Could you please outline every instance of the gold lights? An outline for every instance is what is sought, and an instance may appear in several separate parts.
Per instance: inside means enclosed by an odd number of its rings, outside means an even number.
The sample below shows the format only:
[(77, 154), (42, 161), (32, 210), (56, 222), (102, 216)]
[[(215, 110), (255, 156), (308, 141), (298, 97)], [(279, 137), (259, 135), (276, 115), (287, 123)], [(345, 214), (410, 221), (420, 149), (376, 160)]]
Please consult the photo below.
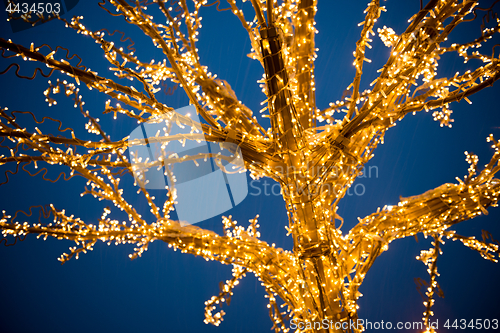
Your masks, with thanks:
[[(385, 207), (364, 218), (346, 234), (340, 230), (342, 219), (337, 213), (338, 203), (363, 170), (387, 130), (408, 114), (432, 110), (432, 116), (443, 126), (452, 126), (450, 103), (462, 100), (471, 103), (470, 96), (500, 79), (500, 57), (480, 53), (480, 47), (500, 31), (500, 20), (496, 18), (482, 28), (481, 37), (461, 45), (448, 40), (449, 34), (457, 26), (477, 16), (478, 1), (432, 0), (408, 21), (408, 28), (399, 35), (391, 27), (374, 28), (386, 9), (376, 0), (370, 1), (360, 24), (361, 34), (354, 51), (355, 77), (347, 89), (350, 94), (321, 110), (316, 107), (314, 64), (318, 49), (314, 43), (317, 0), (259, 0), (243, 1), (227, 0), (228, 8), (239, 20), (249, 36), (252, 48), (249, 58), (260, 61), (264, 72), (259, 84), (266, 95), (260, 115), (271, 118), (271, 128), (263, 128), (252, 111), (239, 100), (228, 82), (218, 78), (203, 65), (196, 48), (201, 22), (200, 12), (207, 2), (199, 0), (133, 2), (109, 0), (99, 4), (105, 10), (139, 28), (166, 57), (160, 61), (140, 60), (132, 44), (110, 41), (113, 34), (105, 30), (91, 31), (83, 23), (83, 17), (59, 18), (66, 27), (96, 41), (116, 78), (130, 80), (130, 85), (123, 85), (74, 62), (65, 48), (32, 44), (28, 47), (0, 38), (4, 57), (39, 62), (50, 69), (50, 73), (63, 73), (67, 79), (52, 79), (44, 93), (48, 106), (56, 105), (58, 99), (71, 98), (74, 107), (86, 120), (83, 127), (98, 139), (84, 141), (58, 120), (2, 107), (0, 111), (0, 134), (6, 139), (0, 155), (0, 165), (20, 167), (32, 176), (41, 173), (47, 181), (45, 165), (61, 165), (70, 171), (61, 175), (66, 181), (78, 174), (88, 180), (82, 194), (110, 203), (95, 220), (86, 222), (51, 205), (40, 209), (44, 217), (53, 216), (49, 224), (24, 222), (17, 212), (12, 216), (3, 210), (0, 222), (3, 237), (24, 237), (28, 234), (72, 240), (76, 245), (58, 259), (63, 262), (91, 250), (97, 241), (113, 244), (135, 244), (131, 259), (141, 255), (152, 241), (161, 240), (174, 249), (233, 266), (233, 278), (221, 284), (221, 293), (206, 302), (205, 322), (219, 326), (225, 313), (216, 306), (229, 301), (240, 279), (250, 272), (256, 275), (266, 290), (275, 331), (290, 332), (288, 320), (344, 322), (357, 319), (359, 288), (375, 259), (390, 247), (391, 241), (419, 234), (433, 238), (432, 249), (423, 251), (417, 258), (427, 266), (430, 277), (423, 320), (428, 333), (435, 330), (429, 326), (435, 294), (439, 294), (437, 260), (445, 240), (459, 241), (489, 260), (497, 261), (499, 248), (487, 232), (481, 240), (456, 234), (451, 228), (457, 223), (487, 213), (486, 208), (497, 205), (500, 194), (500, 181), (493, 176), (500, 168), (500, 142), (488, 137), (495, 151), (494, 156), (482, 171), (477, 171), (478, 157), (466, 152), (466, 159), (470, 166), (467, 177)], [(196, 161), (214, 156), (203, 154), (187, 157), (167, 156), (157, 161), (128, 154), (135, 146), (161, 142), (164, 150), (170, 141), (198, 141), (204, 138), (213, 142), (230, 142), (238, 144), (252, 178), (270, 177), (280, 184), (289, 217), (288, 234), (293, 237), (294, 251), (286, 251), (261, 240), (257, 218), (251, 219), (248, 227), (238, 226), (231, 216), (223, 218), (224, 235), (170, 219), (177, 197), (175, 184), (166, 190), (166, 197), (153, 197), (145, 188), (144, 170), (161, 167), (165, 162)], [(112, 113), (114, 118), (130, 117), (139, 124), (160, 118), (165, 119), (165, 128), (145, 140), (112, 139), (101, 125), (95, 111), (86, 110), (81, 91), (84, 86), (108, 96), (103, 114)], [(205, 122), (199, 123), (158, 101), (157, 94), (165, 81), (178, 83)], [(377, 79), (362, 91), (361, 86), (363, 67), (371, 63), (367, 55), (376, 41), (376, 32), (390, 54)], [(449, 77), (437, 77), (439, 58), (446, 53), (455, 53), (466, 62), (474, 59), (475, 68)], [(141, 215), (126, 198), (119, 182), (125, 173), (134, 174), (138, 192), (148, 204), (149, 214)], [(190, 128), (187, 134), (169, 135), (169, 123)], [(59, 133), (55, 136), (45, 129), (49, 121), (58, 124)], [(29, 118), (38, 125), (33, 128), (22, 124)], [(115, 212), (127, 216), (121, 220), (113, 218)], [(334, 327), (319, 332), (342, 332)], [(28, 169), (28, 165), (38, 170), (34, 175)]]

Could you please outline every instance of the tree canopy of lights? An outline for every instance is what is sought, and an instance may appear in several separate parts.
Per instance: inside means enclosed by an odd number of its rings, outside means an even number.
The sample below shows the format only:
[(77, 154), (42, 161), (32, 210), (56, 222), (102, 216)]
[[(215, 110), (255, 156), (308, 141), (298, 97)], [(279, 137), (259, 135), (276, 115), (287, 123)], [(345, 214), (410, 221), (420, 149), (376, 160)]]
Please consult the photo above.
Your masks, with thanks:
[[(394, 206), (386, 206), (363, 218), (347, 233), (341, 231), (343, 220), (337, 213), (338, 204), (383, 141), (385, 133), (407, 115), (428, 111), (441, 126), (452, 126), (452, 106), (491, 85), (500, 78), (500, 59), (491, 40), (500, 32), (500, 21), (492, 11), (493, 5), (470, 0), (431, 0), (409, 19), (406, 30), (398, 36), (392, 28), (376, 24), (386, 9), (376, 0), (367, 3), (360, 37), (355, 46), (353, 65), (356, 73), (344, 96), (324, 109), (316, 108), (314, 63), (316, 58), (315, 29), (316, 0), (225, 0), (226, 8), (217, 0), (217, 9), (232, 11), (247, 32), (252, 48), (249, 57), (262, 65), (263, 109), (253, 111), (239, 100), (229, 83), (209, 71), (197, 53), (198, 32), (202, 25), (201, 13), (213, 4), (200, 0), (160, 1), (103, 0), (99, 5), (113, 17), (136, 26), (165, 55), (161, 61), (141, 60), (128, 45), (126, 37), (114, 43), (108, 31), (87, 29), (83, 17), (64, 18), (39, 15), (24, 15), (21, 19), (35, 23), (53, 19), (98, 44), (116, 77), (105, 77), (85, 66), (85, 59), (79, 62), (63, 48), (44, 45), (24, 45), (0, 38), (1, 55), (14, 61), (3, 74), (14, 68), (19, 79), (33, 79), (40, 68), (30, 78), (18, 73), (22, 62), (37, 62), (49, 75), (64, 75), (65, 79), (51, 78), (44, 93), (47, 103), (54, 106), (60, 99), (72, 99), (75, 108), (85, 119), (86, 138), (78, 137), (75, 131), (51, 116), (1, 107), (0, 112), (1, 164), (7, 180), (20, 169), (36, 176), (47, 168), (62, 166), (64, 181), (80, 175), (88, 181), (81, 194), (109, 202), (109, 206), (92, 221), (85, 221), (52, 204), (41, 208), (27, 207), (28, 214), (39, 208), (41, 220), (27, 222), (19, 213), (4, 211), (0, 217), (0, 229), (5, 240), (22, 239), (30, 234), (74, 241), (76, 245), (58, 259), (63, 263), (91, 250), (97, 242), (136, 245), (131, 259), (142, 255), (152, 241), (163, 241), (175, 250), (233, 266), (233, 278), (222, 284), (220, 293), (205, 302), (205, 320), (207, 324), (220, 325), (225, 312), (217, 308), (230, 298), (240, 279), (249, 272), (258, 277), (268, 294), (268, 310), (276, 332), (290, 332), (289, 320), (346, 322), (357, 319), (359, 289), (375, 259), (388, 250), (392, 241), (421, 234), (433, 239), (431, 248), (423, 251), (416, 259), (423, 262), (429, 274), (422, 310), (426, 333), (436, 331), (430, 326), (435, 298), (440, 292), (437, 261), (445, 241), (458, 241), (488, 260), (497, 262), (500, 252), (498, 244), (489, 233), (483, 233), (483, 239), (457, 234), (454, 228), (457, 223), (485, 214), (490, 206), (496, 206), (500, 193), (500, 181), (494, 177), (500, 166), (500, 143), (491, 134), (486, 140), (494, 150), (492, 159), (481, 169), (477, 155), (465, 152), (470, 168), (465, 176), (415, 196), (404, 198)], [(240, 226), (230, 217), (223, 217), (224, 235), (170, 218), (177, 198), (174, 185), (161, 198), (150, 195), (138, 174), (165, 161), (132, 160), (128, 137), (113, 141), (99, 121), (97, 110), (85, 110), (84, 90), (93, 90), (108, 96), (103, 113), (135, 119), (139, 125), (160, 117), (192, 129), (187, 135), (169, 136), (168, 130), (133, 144), (193, 140), (236, 143), (240, 148), (247, 169), (253, 179), (268, 177), (280, 184), (288, 215), (287, 235), (293, 238), (293, 251), (287, 251), (260, 240), (258, 216), (251, 219), (247, 227)], [(182, 88), (203, 121), (197, 123), (156, 98), (164, 82), (172, 82)], [(370, 64), (369, 53), (372, 44), (381, 41), (390, 49), (390, 54), (378, 77), (363, 89), (361, 83), (363, 68)], [(475, 64), (474, 68), (447, 78), (437, 76), (438, 63), (447, 53)], [(121, 187), (120, 179), (135, 174), (137, 195), (147, 202), (149, 214), (142, 214), (132, 205)], [(485, 16), (476, 39), (459, 43), (447, 39), (456, 26), (480, 21)], [(316, 329), (309, 327), (299, 331), (344, 332), (343, 328)], [(59, 134), (51, 134), (44, 128), (55, 121)], [(193, 162), (215, 156), (208, 154), (190, 156)], [(255, 114), (269, 119), (270, 128), (265, 128)], [(186, 158), (170, 156), (169, 163), (183, 162)], [(124, 213), (125, 219), (114, 218)]]

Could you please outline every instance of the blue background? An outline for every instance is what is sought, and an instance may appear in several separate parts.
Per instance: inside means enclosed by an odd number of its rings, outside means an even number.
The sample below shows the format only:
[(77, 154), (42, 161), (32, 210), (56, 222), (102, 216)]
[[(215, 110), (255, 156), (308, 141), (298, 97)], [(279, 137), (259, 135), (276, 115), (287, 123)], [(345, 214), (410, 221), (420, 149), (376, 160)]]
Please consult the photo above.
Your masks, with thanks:
[[(99, 242), (93, 251), (63, 265), (56, 260), (73, 242), (50, 239), (43, 241), (29, 235), (26, 240), (11, 247), (0, 247), (0, 290), (2, 294), (0, 306), (0, 332), (268, 332), (272, 325), (266, 306), (265, 292), (253, 275), (247, 275), (236, 288), (230, 306), (222, 306), (227, 313), (220, 327), (203, 324), (204, 302), (219, 292), (219, 282), (231, 279), (231, 267), (170, 250), (163, 242), (154, 242), (142, 258), (132, 261), (127, 257), (133, 250), (132, 246), (107, 246)], [(481, 166), (488, 162), (493, 152), (485, 139), (491, 133), (500, 139), (498, 98), (500, 84), (472, 96), (472, 105), (462, 102), (452, 104), (454, 122), (452, 128), (441, 128), (428, 112), (408, 117), (386, 133), (384, 145), (379, 146), (368, 166), (377, 166), (379, 177), (361, 178), (354, 184), (362, 184), (366, 190), (362, 196), (348, 196), (340, 203), (339, 214), (345, 219), (344, 232), (356, 224), (358, 217), (363, 217), (388, 204), (396, 204), (400, 197), (415, 195), (465, 175), (468, 167), (463, 151), (472, 151), (479, 155)], [(360, 290), (365, 295), (360, 300), (359, 317), (374, 321), (420, 321), (425, 309), (414, 282), (415, 277), (428, 278), (425, 265), (415, 259), (420, 250), (430, 248), (430, 239), (419, 238), (418, 243), (412, 238), (397, 241), (375, 262)], [(499, 286), (500, 266), (482, 259), (478, 254), (457, 243), (447, 242), (438, 261), (439, 282), (445, 294), (445, 299), (437, 299), (433, 309), (441, 327), (447, 319), (500, 319)], [(365, 1), (319, 2), (316, 27), (319, 31), (315, 42), (319, 50), (316, 65), (317, 106), (325, 109), (329, 102), (338, 100), (354, 76), (352, 53), (361, 30), (356, 24), (364, 19)], [(203, 22), (198, 45), (202, 64), (230, 83), (239, 98), (257, 114), (264, 96), (256, 82), (262, 75), (260, 64), (246, 57), (251, 47), (246, 34), (237, 18), (229, 12), (220, 13), (211, 7), (202, 10)], [(52, 184), (21, 172), (0, 188), (1, 207), (11, 214), (32, 205), (54, 203), (55, 207), (95, 224), (107, 203), (79, 196), (86, 182), (81, 177)], [(1, 106), (19, 110), (32, 110), (38, 117), (49, 114), (75, 129), (80, 136), (96, 139), (83, 129), (84, 117), (60, 95), (57, 107), (47, 108), (42, 92), (47, 88), (47, 79), (38, 75), (34, 81), (17, 79), (12, 70), (1, 77)], [(91, 39), (64, 28), (61, 22), (51, 22), (13, 34), (3, 11), (0, 25), (1, 37), (28, 46), (31, 42), (65, 46), (82, 57), (83, 63), (103, 76), (112, 77), (100, 48)], [(239, 206), (225, 213), (246, 227), (249, 219), (259, 213), (262, 239), (286, 249), (292, 249), (292, 239), (285, 236), (288, 222), (283, 199), (278, 196), (249, 196)], [(165, 58), (136, 27), (125, 24), (122, 18), (112, 18), (94, 3), (81, 2), (66, 15), (84, 15), (83, 23), (93, 30), (104, 28), (126, 30), (136, 43), (137, 55), (145, 61)], [(112, 122), (112, 115), (101, 115), (106, 97), (81, 86), (86, 106), (95, 117), (100, 117), (103, 128), (114, 139), (122, 139), (138, 125), (122, 116)], [(384, 2), (388, 10), (381, 17), (375, 28), (387, 25), (400, 34), (407, 25), (407, 21), (420, 7), (419, 1), (393, 1)], [(480, 236), (483, 228), (500, 237), (499, 210), (491, 207), (490, 214), (460, 224), (457, 229), (460, 234)], [(389, 51), (375, 35), (372, 50), (367, 50), (367, 55), (374, 63), (365, 65), (362, 89), (366, 88), (389, 55)], [(462, 59), (454, 55), (441, 59), (439, 76), (476, 66), (473, 62), (464, 66)], [(465, 41), (480, 35), (479, 22), (453, 31), (450, 40)], [(160, 96), (159, 100), (175, 108), (187, 105), (188, 101), (180, 89), (172, 96)], [(221, 233), (222, 224), (220, 215), (197, 225)], [(31, 76), (34, 63), (23, 64), (21, 74)], [(1, 59), (1, 71), (13, 61)], [(142, 201), (134, 205), (145, 212), (146, 207)], [(133, 189), (128, 186), (130, 201), (134, 203)], [(55, 167), (54, 176), (65, 168)], [(13, 166), (1, 166), (2, 173)], [(30, 128), (34, 125), (23, 117)], [(26, 218), (35, 223), (36, 218)]]

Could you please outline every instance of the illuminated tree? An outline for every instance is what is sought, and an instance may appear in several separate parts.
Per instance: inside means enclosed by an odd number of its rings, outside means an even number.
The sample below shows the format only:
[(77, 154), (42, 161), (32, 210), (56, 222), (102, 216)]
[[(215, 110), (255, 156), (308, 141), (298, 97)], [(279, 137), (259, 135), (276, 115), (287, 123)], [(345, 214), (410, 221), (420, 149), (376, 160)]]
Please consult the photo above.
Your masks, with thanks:
[[(485, 233), (482, 240), (459, 235), (452, 229), (455, 224), (487, 212), (486, 208), (497, 205), (500, 183), (494, 176), (499, 169), (500, 143), (491, 136), (487, 139), (495, 150), (494, 156), (482, 171), (477, 172), (478, 156), (466, 153), (470, 166), (468, 175), (454, 184), (446, 184), (382, 209), (364, 218), (346, 234), (341, 233), (341, 217), (337, 213), (338, 204), (370, 158), (387, 130), (409, 113), (433, 110), (433, 116), (443, 126), (452, 126), (450, 103), (462, 100), (494, 83), (500, 76), (499, 56), (481, 54), (478, 49), (500, 31), (500, 21), (494, 16), (493, 27), (484, 26), (478, 39), (458, 44), (446, 40), (456, 26), (476, 19), (478, 9), (491, 13), (491, 8), (481, 9), (476, 1), (431, 1), (412, 17), (405, 32), (399, 36), (387, 26), (376, 30), (391, 53), (378, 78), (363, 92), (360, 87), (366, 47), (371, 48), (375, 24), (384, 8), (375, 0), (368, 4), (361, 34), (354, 53), (356, 74), (346, 96), (321, 111), (316, 106), (314, 77), (316, 0), (267, 1), (251, 0), (251, 6), (231, 0), (226, 1), (248, 33), (252, 46), (250, 57), (259, 61), (263, 68), (262, 88), (267, 97), (263, 111), (269, 117), (271, 126), (267, 130), (260, 125), (250, 109), (239, 100), (227, 82), (216, 78), (200, 61), (196, 46), (198, 30), (201, 26), (200, 8), (208, 4), (202, 1), (170, 3), (160, 1), (128, 3), (124, 0), (110, 0), (100, 6), (114, 16), (120, 16), (143, 31), (166, 56), (163, 62), (143, 62), (130, 50), (115, 45), (104, 31), (89, 31), (80, 17), (63, 21), (67, 27), (87, 36), (99, 44), (117, 77), (138, 82), (141, 90), (125, 85), (71, 62), (72, 58), (56, 60), (59, 48), (53, 49), (45, 45), (25, 47), (9, 40), (0, 39), (3, 57), (20, 57), (45, 64), (51, 71), (65, 73), (69, 79), (50, 82), (45, 94), (48, 105), (56, 104), (56, 95), (61, 93), (74, 100), (74, 105), (88, 120), (85, 128), (100, 140), (81, 139), (59, 122), (60, 135), (43, 134), (44, 128), (29, 129), (23, 125), (18, 111), (0, 110), (2, 149), (0, 164), (14, 167), (43, 164), (62, 165), (70, 170), (65, 180), (79, 174), (88, 180), (84, 193), (114, 204), (93, 221), (85, 222), (52, 205), (42, 211), (44, 216), (53, 215), (52, 223), (27, 223), (4, 211), (0, 224), (3, 235), (19, 238), (29, 234), (75, 241), (76, 245), (59, 259), (63, 262), (91, 249), (99, 241), (118, 244), (131, 243), (137, 245), (131, 259), (140, 256), (154, 240), (162, 240), (175, 249), (233, 266), (233, 278), (222, 287), (221, 293), (206, 302), (205, 322), (220, 325), (224, 311), (215, 312), (216, 305), (230, 298), (233, 288), (248, 271), (260, 278), (269, 296), (269, 310), (276, 331), (288, 331), (287, 319), (312, 322), (325, 320), (341, 323), (357, 319), (357, 300), (361, 295), (358, 290), (375, 259), (385, 251), (393, 240), (421, 234), (434, 238), (433, 247), (418, 257), (428, 268), (430, 279), (426, 294), (424, 321), (428, 332), (434, 331), (429, 325), (435, 293), (439, 293), (436, 261), (445, 239), (459, 241), (495, 263), (500, 252), (491, 235)], [(240, 227), (230, 217), (223, 219), (225, 235), (170, 219), (176, 198), (174, 187), (168, 191), (166, 199), (150, 195), (140, 175), (168, 161), (139, 160), (129, 157), (132, 148), (127, 137), (113, 142), (94, 115), (84, 109), (79, 87), (84, 85), (107, 95), (109, 99), (103, 112), (134, 119), (142, 123), (160, 118), (190, 127), (191, 132), (180, 137), (169, 136), (168, 131), (132, 144), (137, 145), (182, 139), (237, 143), (252, 178), (269, 177), (280, 184), (288, 213), (288, 233), (293, 237), (294, 251), (286, 251), (259, 240), (257, 217), (246, 228)], [(183, 89), (203, 120), (200, 124), (158, 101), (156, 95), (165, 81), (176, 83)], [(437, 77), (439, 57), (447, 53), (456, 53), (465, 60), (476, 59), (483, 65), (448, 78)], [(120, 177), (133, 174), (150, 209), (150, 214), (144, 217), (127, 200), (120, 185)], [(41, 127), (53, 119), (28, 113)], [(119, 209), (129, 216), (123, 221), (110, 217)], [(194, 161), (214, 156), (207, 154), (191, 156)], [(169, 156), (168, 163), (182, 162), (186, 159)], [(328, 331), (345, 331), (335, 326)], [(243, 13), (244, 5), (253, 11)]]

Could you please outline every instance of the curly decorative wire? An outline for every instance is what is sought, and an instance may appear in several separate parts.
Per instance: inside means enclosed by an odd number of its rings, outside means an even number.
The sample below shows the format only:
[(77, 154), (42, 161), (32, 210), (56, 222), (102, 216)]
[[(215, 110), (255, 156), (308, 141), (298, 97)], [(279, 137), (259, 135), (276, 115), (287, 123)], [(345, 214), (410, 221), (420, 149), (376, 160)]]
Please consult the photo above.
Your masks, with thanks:
[(31, 80), (35, 79), (36, 76), (38, 72), (42, 75), (42, 76), (47, 78), (51, 76), (55, 69), (51, 69), (49, 73), (48, 74), (44, 74), (41, 68), (36, 68), (34, 71), (32, 76), (30, 77), (19, 74), (20, 69), (20, 65), (16, 63), (12, 63), (4, 70), (0, 72), (0, 75), (7, 73), (11, 68), (16, 67), (15, 75), (20, 78), (25, 79)]

